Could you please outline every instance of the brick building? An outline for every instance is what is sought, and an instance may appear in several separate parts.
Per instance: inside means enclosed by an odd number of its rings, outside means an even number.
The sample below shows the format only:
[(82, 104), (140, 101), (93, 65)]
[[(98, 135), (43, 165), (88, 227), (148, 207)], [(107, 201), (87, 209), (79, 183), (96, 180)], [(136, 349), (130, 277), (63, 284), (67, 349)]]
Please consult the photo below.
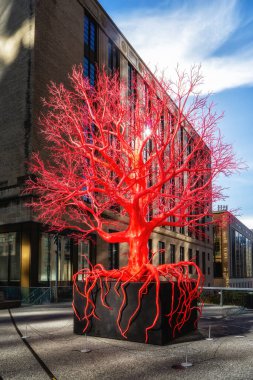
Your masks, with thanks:
[[(37, 222), (31, 210), (25, 206), (26, 198), (21, 192), (28, 174), (27, 164), (32, 151), (43, 150), (43, 142), (38, 132), (37, 120), (41, 109), (41, 97), (47, 96), (47, 84), (52, 80), (57, 83), (62, 82), (68, 86), (67, 76), (74, 64), (83, 64), (85, 75), (89, 76), (91, 81), (95, 81), (95, 64), (99, 67), (106, 66), (109, 72), (118, 69), (121, 77), (126, 80), (136, 73), (141, 73), (145, 64), (101, 6), (96, 0), (16, 0), (2, 0), (0, 6), (0, 62), (0, 125), (1, 129), (0, 150), (0, 285), (19, 286), (26, 288), (37, 286), (47, 286), (51, 283), (70, 284), (72, 274), (84, 265), (82, 253), (89, 254), (92, 262), (99, 262), (110, 268), (124, 265), (126, 260), (124, 253), (127, 248), (118, 244), (107, 245), (94, 236), (93, 243), (82, 243), (75, 245), (68, 236), (48, 234), (43, 226)], [(154, 232), (150, 240), (150, 246), (153, 250), (164, 249), (166, 254), (156, 256), (153, 260), (156, 265), (159, 261), (172, 262), (194, 258), (202, 269), (206, 277), (206, 285), (212, 285), (213, 271), (213, 249), (211, 228), (205, 230), (205, 238), (200, 240), (193, 238), (186, 228), (168, 229), (163, 228)]]

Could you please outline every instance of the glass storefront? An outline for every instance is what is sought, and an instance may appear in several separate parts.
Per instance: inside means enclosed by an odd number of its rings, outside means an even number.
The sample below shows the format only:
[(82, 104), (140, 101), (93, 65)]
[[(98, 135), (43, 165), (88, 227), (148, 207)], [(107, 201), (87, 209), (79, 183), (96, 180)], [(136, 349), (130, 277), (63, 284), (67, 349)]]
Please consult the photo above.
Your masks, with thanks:
[(0, 236), (0, 281), (8, 283), (9, 282), (15, 282), (20, 281), (20, 235), (16, 232), (9, 233), (1, 233)]
[[(90, 253), (90, 242), (88, 241), (79, 241), (78, 246), (78, 271), (79, 271), (84, 268), (88, 268), (89, 267)], [(82, 280), (83, 279), (83, 275), (79, 274), (78, 276), (78, 280)]]
[(42, 233), (40, 241), (39, 262), (39, 282), (60, 281), (71, 281), (72, 277), (72, 258), (71, 239), (66, 236)]
[(15, 281), (20, 281), (20, 238), (19, 234), (15, 232), (9, 233), (1, 233), (0, 236), (0, 281), (6, 282)]
[(252, 241), (248, 239), (236, 230), (232, 229), (231, 234), (231, 273), (233, 278), (239, 278), (252, 277), (253, 273), (253, 269), (252, 260), (253, 259), (252, 252)]

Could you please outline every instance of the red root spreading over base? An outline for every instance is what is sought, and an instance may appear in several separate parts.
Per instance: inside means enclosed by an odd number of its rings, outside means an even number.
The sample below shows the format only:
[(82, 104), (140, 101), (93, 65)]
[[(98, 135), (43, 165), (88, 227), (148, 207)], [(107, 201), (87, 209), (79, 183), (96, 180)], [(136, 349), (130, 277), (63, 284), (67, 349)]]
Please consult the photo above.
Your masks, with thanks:
[[(141, 307), (142, 299), (143, 295), (147, 294), (150, 282), (155, 282), (155, 295), (156, 313), (154, 319), (151, 325), (146, 328), (145, 333), (145, 342), (148, 343), (148, 332), (155, 326), (160, 314), (159, 294), (160, 286), (160, 281), (167, 281), (171, 283), (171, 300), (167, 300), (171, 306), (170, 312), (166, 315), (169, 325), (172, 329), (172, 336), (175, 337), (176, 332), (180, 332), (185, 323), (189, 320), (193, 309), (197, 309), (199, 313), (196, 322), (197, 323), (202, 311), (202, 303), (198, 306), (194, 306), (194, 300), (198, 300), (202, 291), (203, 281), (203, 276), (198, 266), (193, 262), (180, 262), (173, 264), (164, 264), (156, 267), (150, 264), (143, 265), (141, 271), (134, 276), (129, 273), (129, 267), (123, 267), (120, 269), (106, 270), (100, 263), (90, 268), (85, 268), (77, 272), (73, 277), (73, 281), (74, 291), (78, 293), (84, 300), (84, 308), (81, 315), (77, 310), (73, 300), (73, 309), (79, 321), (85, 321), (83, 332), (86, 332), (90, 324), (92, 318), (100, 319), (96, 312), (96, 306), (92, 299), (92, 291), (97, 284), (101, 288), (100, 295), (101, 303), (105, 308), (112, 309), (107, 303), (106, 298), (110, 289), (108, 281), (113, 280), (115, 281), (113, 288), (118, 297), (122, 297), (122, 301), (118, 311), (116, 323), (119, 330), (122, 336), (127, 339), (127, 333), (134, 319)], [(131, 282), (141, 282), (143, 283), (138, 292), (138, 303), (136, 308), (131, 315), (128, 320), (127, 326), (123, 329), (120, 322), (122, 317), (122, 314), (127, 302), (126, 287)], [(77, 282), (80, 275), (83, 277), (84, 285), (84, 290), (81, 291)], [(179, 291), (178, 299), (175, 299), (175, 283)], [(194, 279), (189, 277), (189, 272), (197, 273)], [(119, 289), (121, 289), (122, 296), (120, 294)]]

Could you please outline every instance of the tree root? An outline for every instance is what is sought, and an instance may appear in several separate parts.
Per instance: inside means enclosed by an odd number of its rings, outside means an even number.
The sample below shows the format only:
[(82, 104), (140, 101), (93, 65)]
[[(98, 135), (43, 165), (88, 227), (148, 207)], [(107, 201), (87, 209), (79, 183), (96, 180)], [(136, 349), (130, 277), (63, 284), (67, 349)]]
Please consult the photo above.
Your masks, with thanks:
[[(115, 281), (113, 287), (116, 294), (122, 298), (117, 317), (116, 324), (122, 336), (127, 339), (127, 334), (130, 327), (141, 307), (143, 295), (147, 294), (150, 283), (155, 283), (155, 297), (156, 313), (152, 324), (145, 329), (145, 342), (148, 343), (148, 333), (156, 324), (160, 314), (159, 294), (160, 288), (160, 282), (165, 281), (171, 283), (171, 300), (167, 300), (171, 305), (170, 312), (166, 315), (169, 324), (172, 329), (172, 336), (175, 337), (176, 333), (180, 331), (184, 325), (189, 319), (194, 308), (198, 310), (198, 319), (195, 321), (196, 325), (201, 314), (202, 307), (202, 303), (198, 306), (194, 306), (194, 300), (199, 300), (202, 289), (204, 278), (198, 266), (193, 262), (180, 262), (173, 264), (164, 264), (156, 267), (150, 264), (143, 265), (139, 272), (133, 275), (129, 271), (127, 266), (119, 269), (107, 270), (100, 264), (83, 269), (77, 272), (73, 277), (73, 282), (74, 290), (85, 300), (82, 315), (78, 312), (73, 301), (73, 308), (78, 320), (85, 321), (83, 332), (86, 332), (90, 324), (92, 318), (100, 319), (96, 312), (96, 306), (92, 299), (92, 290), (98, 285), (100, 289), (100, 299), (102, 304), (105, 308), (112, 309), (107, 303), (106, 298), (110, 290), (109, 281)], [(126, 285), (132, 282), (143, 282), (138, 292), (138, 303), (128, 320), (127, 325), (124, 329), (121, 325), (122, 314), (127, 302), (126, 293)], [(77, 282), (80, 275), (84, 284), (84, 288), (81, 292)], [(178, 297), (175, 297), (175, 283), (177, 286)], [(191, 279), (189, 272), (194, 273)]]

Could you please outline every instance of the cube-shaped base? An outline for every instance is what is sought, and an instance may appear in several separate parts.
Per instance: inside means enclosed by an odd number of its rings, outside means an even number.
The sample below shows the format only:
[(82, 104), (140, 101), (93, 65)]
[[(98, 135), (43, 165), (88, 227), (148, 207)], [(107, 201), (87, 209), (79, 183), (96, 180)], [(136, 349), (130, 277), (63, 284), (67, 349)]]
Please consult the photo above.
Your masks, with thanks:
[[(176, 337), (189, 333), (197, 328), (197, 323), (198, 313), (196, 308), (197, 304), (197, 300), (192, 301), (189, 317), (180, 330), (173, 337), (173, 328), (176, 323), (176, 318), (181, 316), (175, 313), (170, 326), (167, 316), (171, 312), (172, 300), (172, 284), (169, 282), (160, 282), (159, 300), (160, 310), (158, 319), (154, 327), (148, 333), (148, 343), (152, 344), (161, 345), (168, 343)], [(100, 319), (93, 318), (92, 316), (89, 327), (86, 332), (88, 335), (108, 338), (121, 339), (125, 339), (120, 333), (117, 324), (117, 319), (119, 310), (122, 300), (122, 293), (119, 286), (120, 298), (116, 293), (114, 287), (116, 283), (112, 281), (108, 283), (110, 288), (109, 292), (106, 297), (106, 302), (112, 309), (111, 311), (103, 306), (100, 298), (101, 292), (99, 284), (93, 289), (91, 297), (96, 306), (96, 314)], [(156, 286), (153, 282), (149, 284), (147, 293), (143, 294), (139, 310), (131, 324), (127, 334), (127, 340), (145, 343), (145, 329), (153, 323), (156, 313)], [(133, 282), (125, 285), (126, 301), (120, 322), (122, 329), (126, 328), (128, 321), (138, 304), (138, 293), (143, 283), (139, 282)], [(74, 288), (74, 303), (79, 316), (82, 317), (86, 301)], [(86, 322), (80, 321), (74, 314), (74, 333), (78, 334), (82, 334)], [(180, 293), (177, 283), (174, 283), (174, 311), (178, 302)], [(82, 291), (84, 287), (84, 282), (79, 282), (77, 287)]]

